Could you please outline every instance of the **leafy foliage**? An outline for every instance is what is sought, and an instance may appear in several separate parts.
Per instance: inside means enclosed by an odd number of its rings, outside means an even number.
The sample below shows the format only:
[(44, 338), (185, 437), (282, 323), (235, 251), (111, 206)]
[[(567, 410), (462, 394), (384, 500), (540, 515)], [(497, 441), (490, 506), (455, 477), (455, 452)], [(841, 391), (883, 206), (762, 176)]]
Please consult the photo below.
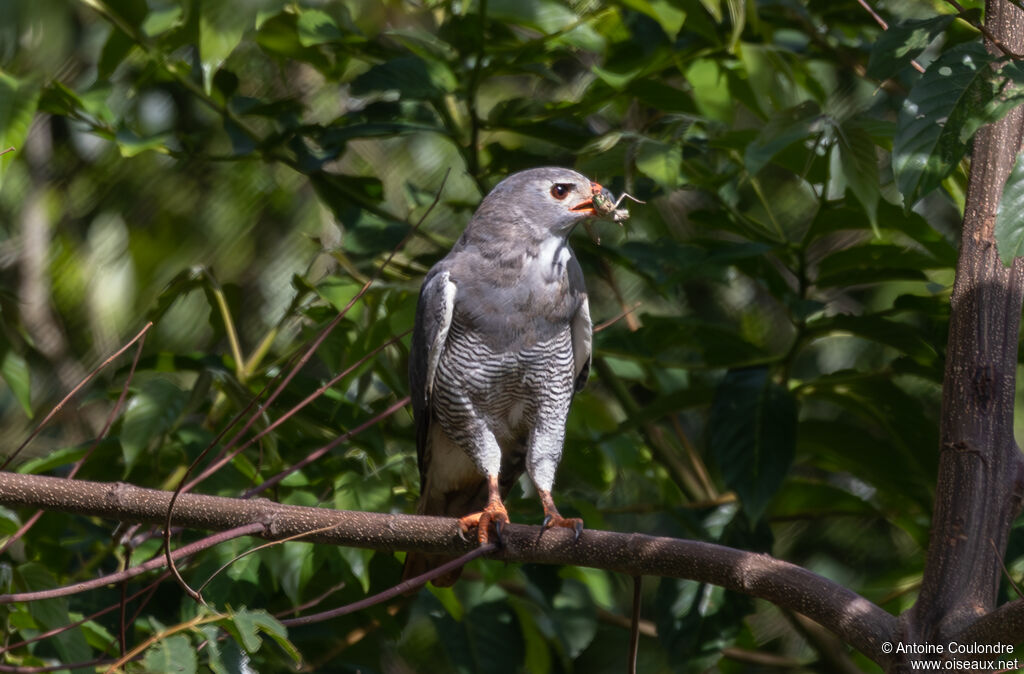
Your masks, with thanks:
[[(89, 370), (150, 318), (155, 320), (122, 412), (83, 465), (78, 477), (173, 488), (187, 467), (372, 279), (376, 278), (277, 399), (261, 407), (249, 435), (263, 431), (339, 371), (352, 372), (197, 486), (200, 492), (237, 496), (382, 413), (406, 395), (406, 351), (420, 277), (450, 247), (485, 191), (507, 173), (538, 165), (571, 165), (612, 189), (642, 198), (622, 232), (600, 224), (601, 244), (575, 236), (598, 323), (640, 306), (595, 336), (595, 377), (575, 401), (555, 496), (563, 514), (584, 516), (588, 526), (705, 539), (772, 553), (838, 580), (896, 612), (910, 603), (923, 565), (938, 446), (936, 427), (964, 163), (973, 132), (1020, 101), (1020, 68), (988, 53), (943, 3), (900, 2), (884, 33), (856, 3), (492, 0), (465, 3), (91, 0), (78, 6), (13, 0), (0, 15), (0, 146), (16, 149), (0, 158), (0, 218), (7, 261), (0, 276), (0, 408), (9, 449)], [(133, 602), (128, 648), (164, 632), (132, 667), (277, 671), (301, 661), (323, 671), (400, 671), (433, 662), (438, 671), (621, 672), (628, 637), (617, 618), (629, 614), (631, 582), (591, 570), (473, 564), (457, 586), (287, 632), (277, 620), (304, 605), (338, 606), (397, 583), (401, 556), (289, 542), (237, 559), (203, 590), (207, 602), (234, 617), (176, 632), (197, 610), (170, 581)], [(643, 614), (659, 635), (641, 642), (641, 671), (698, 671), (758, 649), (813, 667), (818, 656), (778, 610), (695, 582), (647, 582)], [(287, 503), (409, 513), (419, 490), (410, 417), (393, 413), (260, 495)], [(72, 582), (115, 565), (108, 527), (80, 518), (46, 515), (3, 554), (4, 585), (24, 592)], [(128, 355), (103, 372), (21, 456), (18, 470), (66, 473), (90, 448), (128, 375)], [(27, 666), (119, 657), (119, 624), (113, 612), (3, 655)], [(108, 590), (0, 609), (12, 644), (113, 605), (119, 593)], [(207, 551), (182, 571), (194, 587), (255, 544), (242, 538)], [(540, 522), (537, 499), (516, 488), (508, 506), (515, 521)], [(133, 563), (158, 553), (158, 541), (137, 531)], [(0, 524), (8, 537), (31, 513), (4, 511)], [(999, 243), (1007, 259), (1020, 246), (1011, 223)], [(1017, 173), (1002, 213), (1020, 212)]]

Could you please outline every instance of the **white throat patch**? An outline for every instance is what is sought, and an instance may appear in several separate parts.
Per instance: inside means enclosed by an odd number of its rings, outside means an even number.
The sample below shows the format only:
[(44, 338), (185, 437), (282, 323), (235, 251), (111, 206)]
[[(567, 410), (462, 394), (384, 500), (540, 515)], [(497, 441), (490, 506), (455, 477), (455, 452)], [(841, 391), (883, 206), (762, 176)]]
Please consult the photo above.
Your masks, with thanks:
[(540, 246), (536, 258), (524, 253), (524, 263), (523, 268), (526, 279), (540, 281), (544, 283), (554, 283), (564, 277), (566, 266), (571, 257), (571, 252), (566, 239), (552, 236), (545, 239)]

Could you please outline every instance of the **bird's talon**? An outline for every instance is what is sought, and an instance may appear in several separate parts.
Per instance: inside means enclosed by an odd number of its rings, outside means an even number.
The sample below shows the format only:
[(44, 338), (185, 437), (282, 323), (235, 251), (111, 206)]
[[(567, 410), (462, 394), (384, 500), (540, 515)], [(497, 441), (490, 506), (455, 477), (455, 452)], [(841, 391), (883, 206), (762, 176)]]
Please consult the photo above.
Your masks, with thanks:
[(504, 547), (504, 542), (502, 534), (502, 531), (506, 522), (499, 518), (494, 518), (494, 528), (496, 540), (499, 547)]
[(565, 518), (560, 515), (554, 507), (552, 503), (545, 503), (545, 516), (543, 520), (541, 534), (549, 528), (558, 527), (572, 529), (574, 532), (574, 542), (578, 541), (582, 533), (584, 524), (582, 518)]

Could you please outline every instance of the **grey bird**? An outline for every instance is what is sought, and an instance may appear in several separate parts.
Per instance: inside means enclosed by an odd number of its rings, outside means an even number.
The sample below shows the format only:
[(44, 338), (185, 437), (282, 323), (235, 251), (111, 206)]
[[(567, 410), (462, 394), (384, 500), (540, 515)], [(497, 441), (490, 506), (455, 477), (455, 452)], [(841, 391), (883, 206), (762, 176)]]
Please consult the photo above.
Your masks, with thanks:
[[(574, 528), (578, 539), (583, 526), (582, 519), (561, 517), (550, 495), (564, 444), (566, 422), (572, 397), (586, 383), (591, 363), (592, 325), (582, 271), (566, 240), (576, 224), (598, 215), (592, 199), (603, 192), (601, 186), (566, 168), (536, 168), (508, 176), (487, 195), (452, 250), (429, 271), (421, 288), (412, 338), (409, 369), (421, 487), (418, 514), (459, 517), (464, 534), (476, 528), (479, 543), (488, 543), (492, 523), (498, 537), (509, 516), (502, 502), (525, 469), (535, 485), (545, 513), (544, 526)], [(409, 553), (403, 577), (413, 577), (446, 561), (448, 557)], [(460, 574), (458, 570), (432, 581), (437, 586), (452, 585)]]

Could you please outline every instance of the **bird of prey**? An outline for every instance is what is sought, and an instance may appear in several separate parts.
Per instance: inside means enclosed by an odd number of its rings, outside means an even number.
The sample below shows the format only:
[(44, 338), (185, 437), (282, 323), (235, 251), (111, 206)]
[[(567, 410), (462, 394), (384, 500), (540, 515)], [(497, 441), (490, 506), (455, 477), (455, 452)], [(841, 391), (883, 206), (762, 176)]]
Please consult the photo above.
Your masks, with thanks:
[[(476, 528), (479, 543), (488, 543), (492, 524), (500, 542), (501, 526), (509, 521), (503, 501), (525, 469), (535, 485), (545, 513), (544, 526), (574, 528), (577, 539), (583, 527), (582, 519), (561, 517), (550, 495), (562, 452), (570, 401), (586, 382), (591, 364), (592, 325), (582, 271), (566, 240), (577, 223), (604, 214), (595, 210), (594, 197), (602, 194), (602, 187), (569, 168), (538, 168), (516, 173), (503, 180), (486, 196), (453, 249), (428, 272), (420, 293), (411, 345), (409, 370), (421, 485), (419, 514), (459, 517), (463, 533)], [(446, 561), (447, 557), (409, 553), (403, 577), (413, 577)], [(436, 586), (452, 585), (460, 573), (456, 571), (433, 581)]]

